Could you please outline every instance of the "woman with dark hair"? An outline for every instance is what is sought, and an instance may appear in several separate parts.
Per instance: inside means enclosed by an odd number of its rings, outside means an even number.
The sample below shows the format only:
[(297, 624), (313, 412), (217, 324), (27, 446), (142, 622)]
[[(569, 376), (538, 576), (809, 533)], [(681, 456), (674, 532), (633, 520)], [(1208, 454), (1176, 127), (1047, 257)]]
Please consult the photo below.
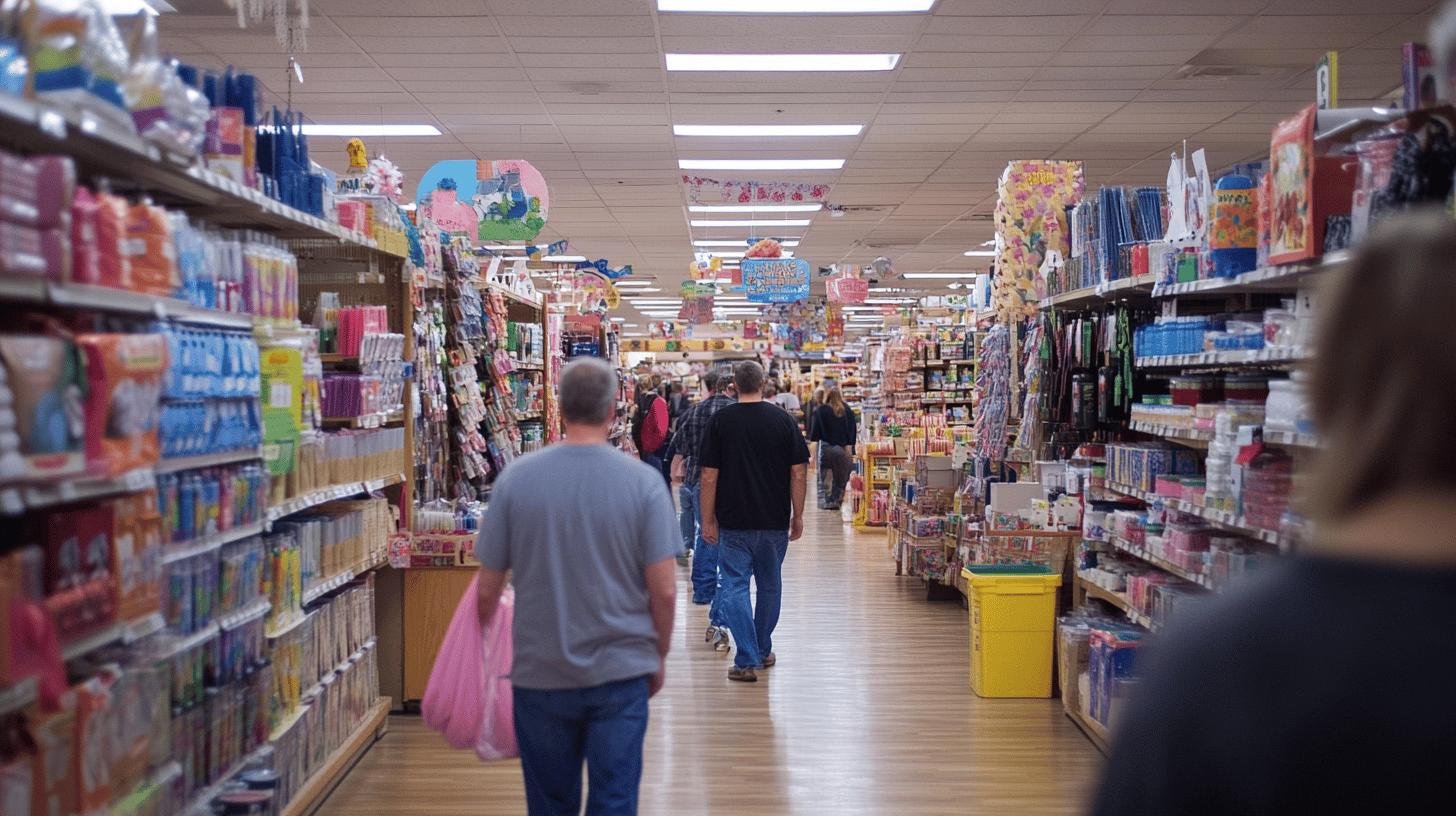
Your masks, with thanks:
[(1431, 813), (1441, 810), (1456, 763), (1456, 699), (1450, 694), (1456, 663), (1456, 430), (1456, 354), (1452, 354), (1456, 291), (1450, 260), (1456, 257), (1456, 223), (1441, 213), (1398, 217), (1365, 242), (1347, 267), (1331, 272), (1318, 301), (1320, 316), (1308, 396), (1322, 445), (1302, 497), (1317, 527), (1313, 542), (1236, 591), (1218, 597), (1150, 644), (1133, 705), (1114, 733), (1112, 758), (1093, 810), (1095, 816), (1335, 813)]
[(819, 406), (811, 423), (810, 440), (819, 443), (820, 467), (832, 471), (832, 480), (823, 509), (837, 511), (841, 505), (844, 491), (849, 479), (857, 434), (857, 419), (854, 413), (846, 404), (838, 387), (828, 388), (823, 405)]

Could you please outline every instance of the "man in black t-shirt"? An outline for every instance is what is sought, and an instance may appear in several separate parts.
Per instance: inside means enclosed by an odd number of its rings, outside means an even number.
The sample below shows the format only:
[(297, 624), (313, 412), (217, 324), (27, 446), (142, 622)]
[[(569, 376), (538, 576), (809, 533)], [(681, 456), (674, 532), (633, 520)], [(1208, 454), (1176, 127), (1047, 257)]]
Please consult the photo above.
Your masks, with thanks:
[[(700, 456), (702, 465), (700, 495), (701, 534), (706, 542), (719, 544), (719, 606), (737, 646), (734, 666), (729, 673), (729, 680), (756, 682), (756, 669), (773, 666), (772, 635), (780, 613), (782, 589), (781, 570), (788, 543), (802, 536), (808, 457), (807, 445), (795, 420), (779, 407), (762, 399), (765, 373), (757, 362), (740, 362), (733, 372), (739, 403), (724, 407), (712, 417)], [(758, 586), (757, 609), (752, 607), (749, 596), (750, 577)]]

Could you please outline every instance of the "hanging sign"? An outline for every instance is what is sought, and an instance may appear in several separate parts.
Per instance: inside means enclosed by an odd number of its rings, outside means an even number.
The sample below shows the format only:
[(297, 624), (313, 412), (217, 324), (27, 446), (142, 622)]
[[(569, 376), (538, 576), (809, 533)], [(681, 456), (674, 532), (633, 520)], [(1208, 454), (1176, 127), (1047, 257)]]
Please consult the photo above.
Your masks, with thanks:
[(763, 204), (826, 202), (831, 188), (825, 184), (812, 184), (734, 180), (725, 181), (716, 179), (684, 175), (681, 182), (687, 187), (689, 202), (693, 204), (714, 203)]
[(771, 345), (765, 340), (749, 340), (734, 338), (686, 339), (643, 338), (623, 338), (620, 345), (620, 350), (631, 352), (664, 351), (671, 352), (754, 351), (767, 352)]
[(869, 286), (868, 281), (858, 277), (847, 275), (830, 277), (826, 282), (826, 290), (829, 301), (847, 304), (863, 304), (867, 298)]
[(435, 163), (420, 178), (415, 195), (419, 210), (447, 232), (467, 234), (482, 242), (534, 240), (548, 221), (549, 196), (544, 176), (528, 162), (521, 160), (448, 160)]
[(775, 258), (771, 259), (745, 258), (741, 264), (743, 285), (749, 301), (757, 303), (791, 303), (804, 300), (809, 296), (811, 271), (807, 261), (797, 258)]

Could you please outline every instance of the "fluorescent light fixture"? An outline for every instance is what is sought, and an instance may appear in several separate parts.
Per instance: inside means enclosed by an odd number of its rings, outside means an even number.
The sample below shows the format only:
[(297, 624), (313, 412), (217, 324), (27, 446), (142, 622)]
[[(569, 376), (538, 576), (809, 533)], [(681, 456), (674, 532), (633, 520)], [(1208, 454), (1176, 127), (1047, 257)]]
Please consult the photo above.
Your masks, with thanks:
[(853, 124), (849, 125), (673, 125), (674, 136), (701, 137), (791, 137), (856, 136), (861, 133), (864, 125)]
[[(749, 246), (749, 242), (744, 240), (718, 240), (709, 239), (705, 240), (694, 240), (692, 245), (700, 247), (734, 247), (745, 248)], [(781, 240), (780, 245), (786, 248), (798, 247), (800, 242), (797, 238)]]
[(936, 0), (657, 0), (658, 10), (672, 12), (715, 12), (745, 14), (799, 13), (806, 14), (835, 14), (921, 12), (929, 10)]
[(653, 281), (643, 279), (639, 280), (627, 279), (629, 280), (624, 280), (616, 281), (615, 284), (618, 288), (639, 287), (646, 287), (651, 285)]
[(993, 250), (969, 250), (962, 253), (966, 257), (994, 257), (998, 254)]
[(583, 262), (587, 260), (586, 256), (576, 255), (549, 255), (540, 259), (544, 262), (553, 263), (570, 263)]
[(907, 279), (961, 279), (974, 278), (983, 273), (971, 272), (951, 272), (945, 273), (930, 272), (926, 273), (904, 273), (903, 277)]
[(734, 212), (816, 212), (822, 208), (822, 204), (760, 205), (692, 205), (688, 207), (689, 212), (708, 213), (721, 212), (725, 213)]
[(859, 305), (850, 305), (842, 307), (842, 310), (848, 312), (874, 312), (878, 313), (881, 309), (877, 306)]
[(492, 252), (517, 252), (524, 253), (527, 251), (527, 247), (523, 245), (483, 245), (478, 248)]
[(625, 289), (621, 289), (620, 284), (618, 286), (624, 294), (623, 296), (630, 296), (644, 293), (661, 292), (661, 288), (651, 287)]
[(737, 160), (697, 159), (684, 159), (678, 161), (680, 169), (691, 170), (776, 170), (780, 171), (803, 170), (840, 170), (845, 164), (845, 159), (741, 159)]
[(864, 301), (867, 304), (881, 304), (885, 305), (915, 303), (918, 300), (914, 298), (871, 298)]
[(103, 12), (111, 16), (132, 15), (142, 12), (155, 17), (159, 12), (170, 13), (177, 10), (164, 0), (101, 0), (100, 5)]
[(617, 323), (625, 323), (625, 318), (617, 317), (610, 318), (610, 322)]
[(621, 325), (625, 328), (638, 328), (640, 324), (632, 323), (624, 323)]
[[(726, 263), (731, 260), (744, 258), (747, 253), (741, 252), (729, 252), (713, 251), (712, 255), (721, 259)], [(785, 251), (781, 253), (781, 257), (790, 258), (794, 257), (793, 251)]]
[(443, 134), (435, 125), (421, 124), (311, 124), (307, 123), (302, 126), (303, 134), (311, 136), (330, 136), (353, 137), (380, 136), (439, 136)]
[(897, 53), (831, 54), (709, 54), (667, 53), (666, 66), (669, 71), (725, 71), (780, 72), (862, 71), (886, 71), (894, 69), (901, 55)]
[(810, 219), (776, 221), (760, 220), (710, 220), (690, 220), (690, 226), (700, 228), (729, 228), (752, 227), (785, 226), (806, 226), (812, 223)]

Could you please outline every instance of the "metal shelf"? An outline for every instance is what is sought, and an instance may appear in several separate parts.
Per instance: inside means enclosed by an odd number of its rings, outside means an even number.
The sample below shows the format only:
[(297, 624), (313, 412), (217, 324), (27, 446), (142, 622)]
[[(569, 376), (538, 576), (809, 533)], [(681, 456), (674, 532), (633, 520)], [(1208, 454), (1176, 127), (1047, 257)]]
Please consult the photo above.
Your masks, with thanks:
[(351, 482), (320, 489), (286, 501), (279, 505), (268, 509), (266, 524), (271, 527), (272, 523), (278, 520), (325, 503), (365, 493), (370, 493), (403, 481), (403, 474), (394, 474), (387, 477), (360, 482)]
[(1055, 307), (1074, 308), (1130, 295), (1151, 293), (1156, 278), (1152, 272), (1141, 276), (1125, 278), (1056, 294), (1040, 300), (1038, 306), (1041, 311)]
[(1176, 283), (1160, 283), (1154, 286), (1152, 293), (1154, 298), (1206, 295), (1218, 296), (1262, 292), (1292, 291), (1302, 284), (1306, 276), (1348, 263), (1351, 256), (1349, 251), (1341, 250), (1328, 255), (1319, 261), (1264, 267), (1230, 278), (1216, 278)]
[(1289, 365), (1312, 359), (1312, 353), (1304, 349), (1271, 347), (1257, 350), (1231, 350), (1172, 355), (1153, 355), (1136, 358), (1133, 365), (1140, 369), (1177, 369), (1197, 367), (1219, 367)]
[(237, 527), (188, 542), (164, 545), (163, 564), (167, 564), (216, 550), (229, 543), (260, 534), (263, 530), (263, 523), (259, 521)]
[(246, 449), (236, 451), (161, 459), (153, 469), (156, 474), (163, 474), (262, 459), (262, 451), (258, 449)]
[(1183, 500), (1160, 496), (1128, 486), (1108, 481), (1105, 489), (1146, 502), (1160, 501), (1166, 506), (1184, 514), (1198, 517), (1219, 528), (1246, 536), (1287, 550), (1292, 545), (1292, 540), (1276, 531), (1244, 524), (1243, 519), (1231, 512), (1196, 506)]
[(0, 512), (9, 515), (18, 515), (26, 511), (91, 500), (149, 489), (155, 487), (155, 473), (152, 467), (136, 469), (114, 477), (101, 477), (78, 475), (58, 481), (32, 484), (17, 484), (0, 489)]

